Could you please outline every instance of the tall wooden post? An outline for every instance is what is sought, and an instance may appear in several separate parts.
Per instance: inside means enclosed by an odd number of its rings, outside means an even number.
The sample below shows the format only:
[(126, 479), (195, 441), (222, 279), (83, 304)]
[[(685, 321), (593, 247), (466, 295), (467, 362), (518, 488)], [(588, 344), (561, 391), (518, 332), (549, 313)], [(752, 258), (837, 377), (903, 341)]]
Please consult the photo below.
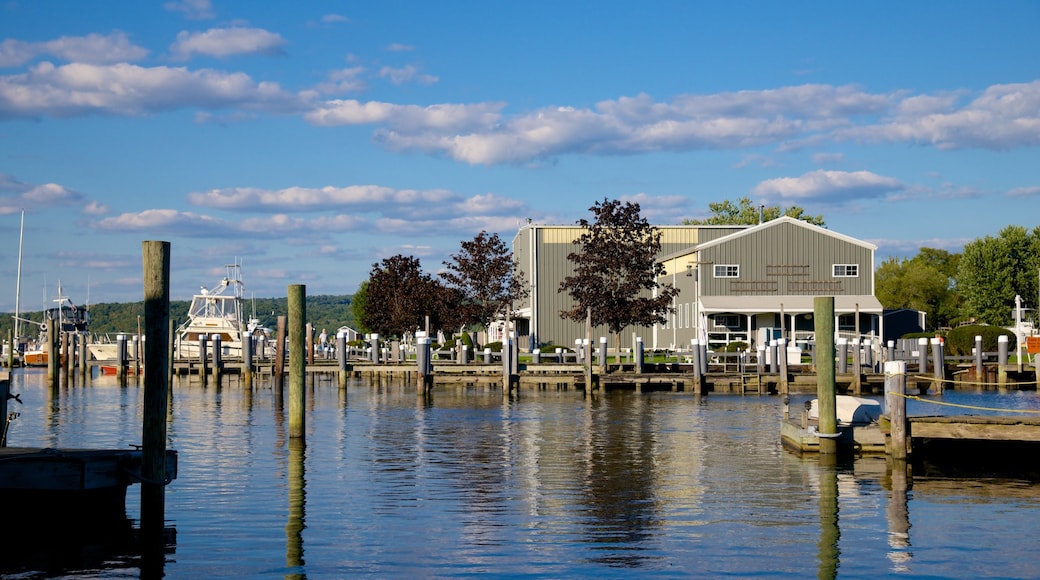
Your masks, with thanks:
[(905, 390), (906, 378), (906, 361), (890, 361), (885, 363), (885, 405), (890, 421), (890, 446), (889, 453), (894, 460), (907, 460), (907, 424)]
[(47, 325), (45, 351), (48, 357), (47, 366), (47, 379), (50, 386), (56, 386), (58, 379), (58, 363), (59, 355), (56, 349), (58, 328), (57, 330), (58, 320), (52, 320)]
[(837, 432), (836, 401), (836, 389), (834, 355), (835, 350), (834, 329), (834, 297), (814, 297), (814, 333), (816, 341), (817, 361), (817, 389), (819, 422), (818, 431), (822, 436), (819, 441), (819, 452), (823, 454), (837, 454), (837, 442), (835, 436)]
[(212, 370), (214, 383), (217, 387), (221, 387), (221, 379), (223, 367), (223, 356), (222, 336), (219, 334), (212, 334), (213, 369)]
[(77, 336), (78, 340), (77, 344), (78, 350), (78, 370), (81, 378), (85, 378), (89, 367), (87, 343), (89, 337), (87, 333), (78, 333)]
[(168, 365), (167, 371), (168, 383), (172, 389), (173, 380), (175, 371), (174, 366), (175, 341), (176, 331), (176, 321), (170, 317), (168, 328), (168, 343), (167, 347)]
[(117, 368), (117, 381), (120, 386), (126, 386), (127, 380), (127, 370), (128, 366), (127, 355), (127, 335), (123, 334), (118, 334), (116, 339), (117, 349), (117, 356), (116, 360)]
[(252, 336), (247, 333), (242, 337), (241, 348), (243, 357), (241, 371), (243, 382), (243, 386), (247, 389), (252, 389), (253, 360), (252, 343)]
[(348, 371), (347, 370), (347, 350), (346, 331), (338, 331), (336, 337), (336, 351), (338, 367), (338, 384), (340, 389), (345, 389), (347, 386)]
[(285, 363), (287, 323), (286, 316), (278, 316), (277, 321), (276, 348), (274, 368), (274, 387), (276, 392), (280, 397), (283, 391)]
[(305, 436), (305, 395), (306, 349), (307, 344), (306, 329), (306, 286), (299, 284), (293, 284), (288, 286), (288, 300), (289, 352), (289, 438), (299, 438), (303, 440)]
[(8, 337), (7, 341), (9, 346), (8, 353), (8, 358), (6, 362), (8, 369), (14, 369), (14, 357), (16, 349), (14, 330), (13, 327), (8, 330)]
[(592, 354), (591, 335), (592, 335), (591, 312), (591, 307), (587, 307), (586, 316), (586, 332), (585, 341), (583, 345), (584, 352), (586, 393), (591, 393), (593, 389)]
[(143, 247), (144, 299), (145, 333), (144, 350), (145, 368), (143, 403), (141, 517), (142, 529), (152, 533), (161, 533), (164, 521), (164, 499), (166, 475), (166, 464), (168, 367), (170, 250), (170, 242), (145, 241)]

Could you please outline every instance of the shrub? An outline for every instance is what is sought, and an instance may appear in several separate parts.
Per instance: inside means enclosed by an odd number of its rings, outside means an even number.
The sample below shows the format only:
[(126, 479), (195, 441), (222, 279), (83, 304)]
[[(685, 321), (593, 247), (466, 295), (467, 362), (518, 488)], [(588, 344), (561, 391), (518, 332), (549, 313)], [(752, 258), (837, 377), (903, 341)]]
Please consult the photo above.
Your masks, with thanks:
[(972, 354), (972, 350), (975, 346), (975, 336), (982, 336), (982, 347), (984, 352), (996, 352), (998, 348), (998, 336), (1003, 335), (1008, 336), (1008, 346), (1009, 352), (1013, 351), (1016, 343), (1014, 333), (1004, 328), (998, 326), (978, 325), (969, 325), (955, 328), (949, 331), (946, 338), (946, 352), (953, 356), (968, 356)]
[(488, 348), (493, 352), (501, 352), (502, 348), (502, 343), (499, 341), (488, 343), (484, 345), (487, 350)]
[(724, 349), (724, 352), (732, 353), (735, 352), (742, 352), (748, 349), (748, 345), (746, 342), (740, 341), (734, 341), (727, 344)]

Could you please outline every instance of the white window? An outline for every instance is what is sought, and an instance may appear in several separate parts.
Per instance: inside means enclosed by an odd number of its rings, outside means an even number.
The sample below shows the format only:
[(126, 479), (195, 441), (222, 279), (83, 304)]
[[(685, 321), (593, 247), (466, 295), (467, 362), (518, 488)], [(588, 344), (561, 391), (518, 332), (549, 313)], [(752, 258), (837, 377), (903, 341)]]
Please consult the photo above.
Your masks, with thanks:
[(740, 269), (739, 265), (731, 264), (716, 264), (714, 267), (714, 278), (739, 278), (739, 271)]
[(858, 277), (858, 264), (833, 264), (833, 277)]

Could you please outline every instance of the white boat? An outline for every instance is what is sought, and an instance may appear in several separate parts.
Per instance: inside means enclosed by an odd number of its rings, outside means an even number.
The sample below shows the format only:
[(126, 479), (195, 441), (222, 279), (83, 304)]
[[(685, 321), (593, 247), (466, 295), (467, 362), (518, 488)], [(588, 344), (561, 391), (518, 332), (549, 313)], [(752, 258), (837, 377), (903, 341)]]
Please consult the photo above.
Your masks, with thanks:
[(43, 312), (43, 322), (38, 322), (16, 316), (17, 321), (33, 324), (39, 328), (40, 337), (35, 341), (24, 340), (24, 346), (19, 346), (22, 356), (23, 363), (27, 366), (47, 366), (49, 357), (48, 352), (45, 346), (48, 326), (53, 326), (60, 333), (87, 333), (89, 329), (89, 311), (85, 308), (78, 307), (66, 296), (62, 292), (62, 287), (59, 280), (58, 287), (58, 295), (53, 301), (58, 305)]
[[(836, 416), (838, 425), (861, 426), (876, 423), (882, 414), (882, 410), (880, 402), (876, 400), (846, 395), (836, 395)], [(819, 406), (818, 399), (812, 399), (808, 414), (810, 420), (818, 419)]]
[[(241, 267), (238, 263), (225, 266), (227, 275), (215, 287), (208, 289), (204, 287), (193, 297), (189, 308), (187, 321), (178, 328), (176, 334), (176, 357), (181, 358), (199, 358), (200, 337), (206, 337), (208, 351), (212, 353), (213, 336), (220, 335), (222, 358), (241, 358), (243, 340), (248, 340), (262, 332), (257, 321), (251, 320), (247, 323), (244, 317), (244, 285), (241, 279)], [(254, 356), (261, 355), (259, 346), (254, 342)]]

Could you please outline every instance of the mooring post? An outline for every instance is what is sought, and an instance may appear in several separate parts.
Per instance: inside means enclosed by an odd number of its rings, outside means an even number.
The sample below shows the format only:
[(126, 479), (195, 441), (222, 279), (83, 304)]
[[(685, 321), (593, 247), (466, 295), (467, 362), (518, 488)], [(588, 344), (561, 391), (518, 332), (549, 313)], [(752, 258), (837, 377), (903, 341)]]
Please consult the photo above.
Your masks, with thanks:
[[(14, 358), (16, 347), (13, 327), (8, 329), (8, 337), (7, 342), (9, 347), (8, 350), (8, 356), (7, 365), (8, 369), (14, 369)], [(3, 416), (6, 417), (6, 412)]]
[(78, 368), (81, 378), (85, 378), (89, 367), (87, 343), (89, 334), (85, 333), (77, 333), (78, 343)]
[(370, 336), (371, 362), (375, 364), (380, 364), (379, 339), (379, 333), (372, 333)]
[(165, 484), (167, 480), (166, 457), (168, 390), (168, 343), (170, 259), (170, 242), (146, 241), (143, 245), (144, 279), (144, 318), (145, 324), (144, 359), (146, 364), (144, 379), (142, 440), (141, 528), (152, 534), (161, 534), (164, 522), (164, 508)]
[(312, 365), (314, 362), (314, 356), (315, 352), (313, 340), (314, 338), (314, 330), (311, 322), (307, 322), (305, 325), (306, 347), (306, 360), (308, 365)]
[(895, 341), (890, 339), (887, 343), (886, 356), (885, 361), (890, 361), (895, 360)]
[(644, 374), (644, 345), (642, 337), (637, 337), (635, 341), (635, 370), (637, 374)]
[(918, 339), (918, 346), (919, 350), (918, 357), (918, 374), (923, 377), (927, 372), (928, 366), (928, 347), (929, 339), (923, 337)]
[(778, 339), (778, 351), (780, 363), (779, 370), (780, 375), (779, 380), (779, 395), (787, 395), (789, 390), (788, 379), (787, 341), (785, 337)]
[(198, 337), (198, 354), (200, 367), (199, 372), (200, 379), (203, 386), (207, 385), (209, 380), (208, 351), (208, 335), (204, 334), (200, 334)]
[(757, 356), (756, 360), (757, 374), (762, 376), (765, 372), (766, 356), (766, 346), (762, 344), (758, 344), (756, 348)]
[(222, 357), (222, 338), (220, 334), (212, 334), (212, 341), (213, 363), (213, 379), (214, 383), (218, 388), (221, 384), (221, 378), (223, 362)]
[(702, 387), (704, 382), (704, 378), (701, 370), (699, 340), (697, 339), (691, 339), (691, 364), (693, 372), (694, 386), (694, 392), (698, 394), (702, 393)]
[[(6, 429), (8, 410), (8, 401), (10, 393), (10, 380), (11, 372), (0, 375), (0, 417), (3, 421), (0, 421), (0, 448), (6, 447), (6, 437), (7, 433)], [(13, 328), (10, 332), (13, 333)]]
[(338, 331), (336, 337), (336, 352), (338, 367), (338, 384), (340, 389), (345, 389), (347, 386), (347, 356), (346, 331)]
[(306, 286), (301, 284), (294, 284), (288, 286), (288, 303), (289, 349), (289, 363), (290, 367), (289, 376), (290, 387), (289, 398), (289, 437), (303, 439), (305, 435), (305, 413), (306, 334)]
[(850, 346), (852, 357), (852, 367), (853, 381), (852, 385), (853, 393), (857, 395), (861, 394), (862, 368), (862, 343), (861, 339), (857, 337), (850, 340)]
[(997, 371), (998, 375), (998, 382), (1000, 386), (1004, 386), (1007, 381), (1007, 371), (1009, 344), (1009, 339), (1007, 335), (998, 335), (998, 367)]
[(836, 354), (837, 368), (837, 373), (843, 375), (848, 373), (848, 338), (840, 337), (836, 339), (837, 356)]
[(47, 366), (47, 379), (50, 386), (56, 385), (58, 378), (57, 368), (59, 356), (56, 349), (57, 339), (57, 320), (52, 320), (46, 327), (46, 339), (45, 351), (48, 357)]
[(979, 383), (985, 383), (985, 378), (983, 364), (983, 350), (982, 335), (975, 335), (975, 359), (976, 381)]
[(172, 390), (175, 368), (175, 347), (176, 325), (176, 320), (170, 318), (168, 326), (168, 342), (167, 347), (168, 365), (167, 372), (169, 388)]
[(512, 349), (513, 339), (512, 334), (509, 332), (502, 349), (502, 370), (503, 394), (508, 396), (512, 389), (512, 365), (513, 347)]
[(907, 424), (905, 391), (906, 381), (906, 361), (890, 361), (885, 363), (885, 405), (890, 421), (890, 447), (889, 452), (892, 458), (898, 460), (905, 460), (907, 456)]
[(244, 388), (248, 389), (252, 389), (253, 361), (253, 351), (252, 344), (253, 338), (251, 334), (247, 334), (242, 337), (242, 356), (243, 358), (241, 370)]
[(117, 347), (116, 348), (117, 381), (120, 386), (125, 386), (127, 381), (127, 372), (128, 368), (127, 353), (127, 335), (123, 334), (118, 334), (116, 340)]
[(278, 395), (281, 396), (284, 385), (284, 378), (287, 332), (287, 323), (286, 316), (277, 316), (276, 353), (275, 352), (274, 374), (274, 387)]
[(775, 374), (779, 373), (778, 358), (777, 339), (771, 339), (769, 343), (769, 370), (770, 374)]
[(934, 362), (933, 367), (934, 385), (938, 393), (944, 392), (945, 368), (943, 346), (943, 341), (939, 338), (931, 338), (932, 357)]
[(814, 297), (814, 331), (818, 361), (817, 370), (818, 432), (822, 435), (819, 439), (819, 452), (823, 454), (833, 454), (837, 452), (836, 384), (835, 379), (834, 297)]

